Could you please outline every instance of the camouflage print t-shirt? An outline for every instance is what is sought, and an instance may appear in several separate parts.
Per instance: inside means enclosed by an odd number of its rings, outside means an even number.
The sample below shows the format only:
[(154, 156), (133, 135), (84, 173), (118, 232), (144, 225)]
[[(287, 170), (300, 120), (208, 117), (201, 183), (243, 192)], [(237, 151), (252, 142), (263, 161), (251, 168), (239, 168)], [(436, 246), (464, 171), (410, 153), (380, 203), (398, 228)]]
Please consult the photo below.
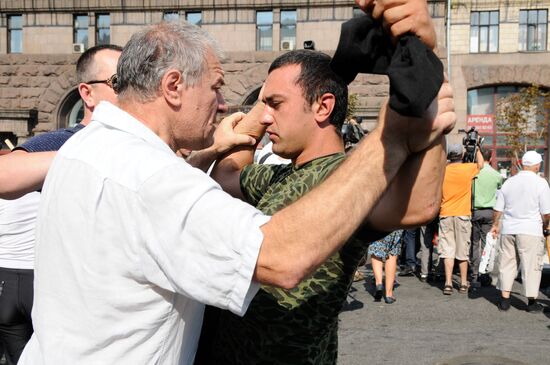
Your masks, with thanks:
[[(337, 333), (338, 315), (342, 308), (352, 281), (353, 275), (358, 263), (367, 250), (367, 245), (356, 238), (351, 238), (341, 250), (329, 259), (308, 279), (292, 290), (285, 290), (267, 286), (262, 286), (250, 305), (244, 317), (239, 317), (227, 311), (222, 311), (210, 354), (214, 359), (211, 363), (222, 364), (335, 364), (337, 356)], [(271, 215), (296, 200), (329, 175), (343, 160), (344, 154), (338, 153), (313, 160), (299, 167), (288, 165), (251, 165), (245, 168), (241, 175), (241, 188), (248, 202), (266, 214)]]

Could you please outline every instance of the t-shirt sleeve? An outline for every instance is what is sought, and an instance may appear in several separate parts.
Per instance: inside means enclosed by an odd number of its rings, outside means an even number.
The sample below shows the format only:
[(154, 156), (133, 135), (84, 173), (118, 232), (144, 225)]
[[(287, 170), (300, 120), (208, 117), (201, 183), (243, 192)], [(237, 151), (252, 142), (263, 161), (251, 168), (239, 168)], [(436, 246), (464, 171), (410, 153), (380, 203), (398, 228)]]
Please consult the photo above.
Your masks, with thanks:
[(260, 227), (269, 220), (269, 217), (247, 204), (226, 194), (215, 182), (199, 170), (186, 166), (173, 165), (165, 168), (146, 181), (138, 192), (146, 215), (150, 233), (145, 244), (147, 252), (142, 265), (145, 277), (155, 284), (203, 303), (230, 310), (239, 315), (243, 316), (259, 285), (252, 280), (263, 236)]
[(277, 176), (277, 172), (281, 167), (281, 165), (261, 164), (252, 164), (245, 167), (242, 171), (240, 177), (240, 184), (241, 190), (246, 201), (252, 205), (256, 206), (259, 201), (263, 196), (271, 184), (274, 177)]
[(27, 152), (35, 152), (58, 151), (62, 147), (65, 142), (77, 132), (84, 127), (80, 125), (74, 126), (76, 127), (66, 129), (62, 129), (51, 132), (45, 133), (34, 137), (25, 142), (19, 146), (18, 146), (13, 150), (23, 150)]

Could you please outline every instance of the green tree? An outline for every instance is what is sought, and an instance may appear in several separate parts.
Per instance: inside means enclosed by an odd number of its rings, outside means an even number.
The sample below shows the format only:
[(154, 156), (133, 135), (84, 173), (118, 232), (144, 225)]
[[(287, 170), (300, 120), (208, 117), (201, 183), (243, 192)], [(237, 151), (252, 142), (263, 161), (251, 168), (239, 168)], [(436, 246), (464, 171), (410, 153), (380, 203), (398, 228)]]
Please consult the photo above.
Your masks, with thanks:
[(357, 94), (349, 94), (348, 99), (348, 105), (346, 115), (346, 120), (350, 120), (355, 114), (355, 112), (357, 108), (358, 102), (358, 98)]
[(532, 85), (498, 100), (496, 111), (496, 122), (499, 133), (505, 133), (504, 137), (507, 145), (511, 147), (508, 152), (509, 156), (513, 158), (513, 163), (517, 164), (521, 155), (530, 148), (537, 145), (546, 145), (548, 129), (548, 115), (550, 107), (550, 98), (549, 93), (542, 90), (536, 85)]

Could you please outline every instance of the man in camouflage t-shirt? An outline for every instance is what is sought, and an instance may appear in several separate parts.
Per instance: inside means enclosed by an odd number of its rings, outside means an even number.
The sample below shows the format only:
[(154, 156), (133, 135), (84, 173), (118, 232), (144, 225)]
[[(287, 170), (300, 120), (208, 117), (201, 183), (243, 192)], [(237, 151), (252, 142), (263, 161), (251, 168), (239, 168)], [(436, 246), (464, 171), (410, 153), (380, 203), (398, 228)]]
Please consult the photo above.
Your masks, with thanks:
[[(225, 190), (255, 206), (264, 213), (272, 215), (299, 198), (323, 180), (344, 160), (344, 146), (340, 131), (347, 109), (347, 86), (329, 67), (330, 57), (319, 52), (301, 50), (286, 53), (275, 60), (270, 68), (263, 93), (266, 106), (261, 120), (273, 144), (273, 152), (293, 162), (287, 165), (252, 165), (252, 151), (248, 155), (249, 160), (238, 169), (238, 186), (227, 185), (223, 161), (214, 169), (212, 176), (220, 181)], [(292, 290), (263, 286), (251, 303), (243, 318), (209, 307), (206, 312), (196, 364), (335, 364), (337, 356), (337, 327), (338, 315), (344, 303), (356, 268), (367, 249), (366, 242), (376, 237), (376, 232), (363, 230), (366, 236), (359, 238), (359, 231), (308, 279)], [(234, 153), (231, 158), (239, 158)]]
[[(328, 176), (330, 172), (342, 162), (344, 155), (344, 146), (339, 131), (344, 120), (347, 107), (347, 86), (329, 67), (330, 57), (318, 52), (306, 51), (294, 51), (279, 57), (271, 66), (264, 93), (267, 109), (277, 110), (277, 123), (265, 123), (276, 154), (292, 159), (293, 163), (286, 165), (263, 165), (251, 164), (243, 168), (240, 174), (240, 190), (245, 200), (270, 216), (299, 198)], [(208, 307), (204, 322), (209, 325), (217, 316), (218, 322), (213, 331), (204, 330), (201, 346), (209, 335), (212, 341), (208, 355), (209, 359), (204, 359), (204, 348), (199, 352), (197, 363), (205, 362), (220, 364), (299, 364), (303, 363), (322, 364), (335, 364), (337, 354), (337, 319), (352, 281), (354, 271), (368, 246), (353, 236), (343, 248), (322, 265), (311, 277), (292, 290), (263, 286), (251, 303), (245, 316), (241, 318), (229, 312)]]

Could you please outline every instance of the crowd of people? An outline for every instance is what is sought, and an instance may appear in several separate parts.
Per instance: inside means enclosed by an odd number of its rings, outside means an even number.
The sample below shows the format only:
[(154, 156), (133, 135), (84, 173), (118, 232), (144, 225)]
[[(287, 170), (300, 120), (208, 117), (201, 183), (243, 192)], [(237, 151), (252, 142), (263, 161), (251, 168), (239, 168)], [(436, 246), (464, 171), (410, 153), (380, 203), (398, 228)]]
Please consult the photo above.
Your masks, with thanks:
[[(445, 162), (445, 134), (453, 130), (455, 119), (452, 90), (444, 78), (442, 65), (432, 51), (436, 35), (424, 0), (386, 2), (356, 1), (368, 15), (345, 26), (335, 58), (313, 50), (289, 51), (272, 62), (256, 106), (247, 114), (235, 113), (219, 121), (217, 115), (228, 111), (221, 90), (225, 82), (220, 45), (202, 28), (185, 23), (163, 23), (146, 27), (132, 36), (123, 49), (117, 46), (99, 46), (88, 49), (77, 62), (78, 89), (84, 104), (84, 120), (76, 127), (35, 136), (0, 159), (0, 198), (7, 199), (0, 202), (0, 340), (9, 364), (252, 364), (336, 364), (338, 317), (358, 266), (372, 241), (384, 240), (391, 249), (371, 245), (371, 253), (379, 259), (376, 296), (390, 303), (396, 302), (389, 282), (382, 286), (382, 260), (395, 271), (398, 252), (395, 230), (430, 223), (449, 194)], [(356, 34), (365, 37), (365, 27), (388, 38), (410, 38), (396, 46), (421, 50), (423, 70), (408, 70), (428, 84), (421, 93), (412, 90), (397, 77), (388, 102), (381, 109), (377, 126), (348, 153), (341, 132), (347, 110), (347, 86), (369, 57), (355, 51)], [(271, 152), (291, 162), (287, 164), (254, 164), (255, 148), (266, 133), (272, 143)], [(449, 239), (443, 257), (464, 267), (465, 249)], [(495, 209), (502, 208), (505, 223), (509, 215), (507, 184)], [(503, 235), (515, 235), (514, 230), (503, 225)], [(333, 60), (356, 66), (342, 69)], [(533, 258), (530, 254), (520, 255), (524, 264)], [(503, 284), (503, 302), (510, 290)]]
[[(380, 300), (385, 289), (384, 296), (391, 305), (395, 300), (392, 295), (397, 269), (396, 261), (400, 257), (402, 265), (398, 275), (403, 276), (417, 275), (422, 282), (434, 281), (443, 276), (443, 295), (452, 295), (456, 287), (457, 291), (464, 294), (492, 283), (503, 293), (497, 308), (506, 312), (510, 307), (510, 291), (520, 269), (523, 286), (522, 293), (527, 299), (526, 311), (536, 313), (544, 309), (537, 301), (540, 287), (542, 270), (546, 252), (545, 238), (549, 233), (547, 229), (550, 216), (550, 190), (547, 181), (539, 175), (543, 157), (536, 151), (528, 151), (522, 156), (520, 172), (505, 181), (503, 176), (491, 166), (491, 150), (480, 146), (476, 150), (474, 162), (464, 162), (464, 147), (459, 144), (449, 144), (447, 151), (448, 162), (443, 183), (441, 208), (438, 217), (427, 225), (417, 228), (396, 231), (382, 240), (370, 244), (369, 252), (375, 284), (374, 300)], [(454, 263), (458, 263), (458, 283), (453, 281)], [(381, 260), (386, 262), (385, 270), (386, 278), (383, 286)], [(483, 251), (487, 255), (485, 263), (480, 262)], [(487, 247), (487, 239), (497, 241), (490, 243)]]

